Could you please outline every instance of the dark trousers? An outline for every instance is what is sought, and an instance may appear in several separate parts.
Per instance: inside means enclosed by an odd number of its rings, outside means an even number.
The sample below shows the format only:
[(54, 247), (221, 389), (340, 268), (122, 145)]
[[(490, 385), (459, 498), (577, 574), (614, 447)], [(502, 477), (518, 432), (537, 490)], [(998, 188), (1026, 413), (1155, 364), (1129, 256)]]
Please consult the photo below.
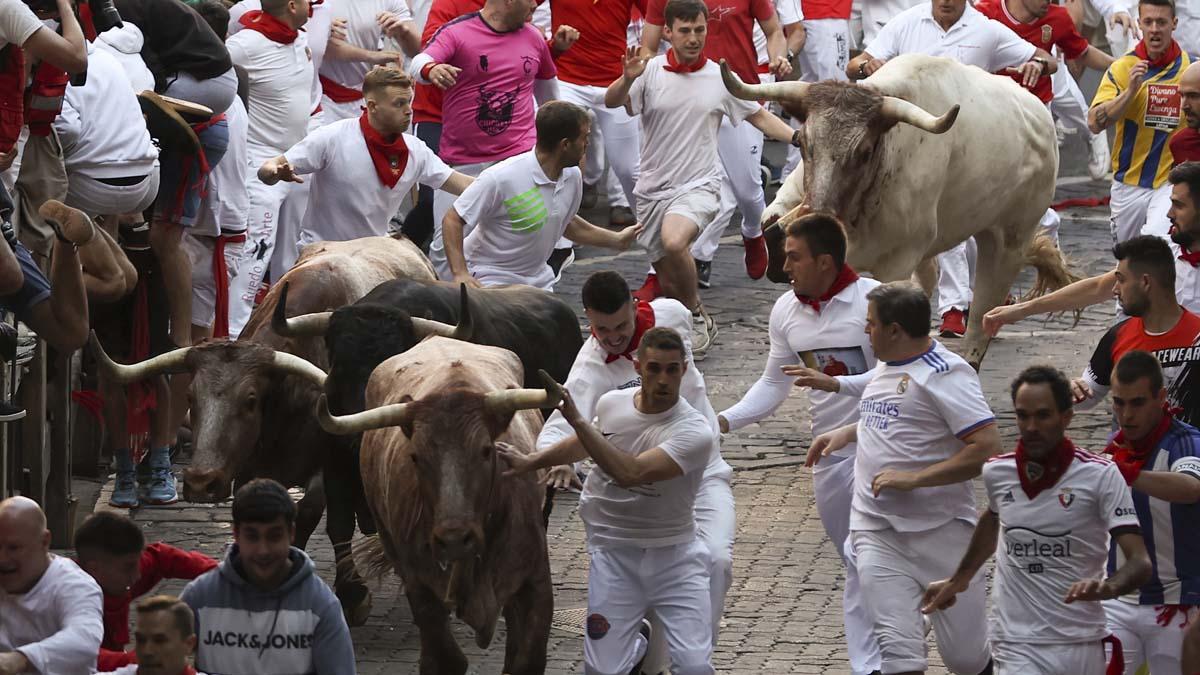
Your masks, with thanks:
[[(401, 227), (402, 234), (427, 252), (434, 228), (433, 216), (434, 194), (434, 188), (420, 184), (417, 202), (413, 209), (408, 213)], [(442, 123), (438, 122), (422, 122), (415, 124), (415, 135), (427, 145), (435, 154), (439, 152)]]

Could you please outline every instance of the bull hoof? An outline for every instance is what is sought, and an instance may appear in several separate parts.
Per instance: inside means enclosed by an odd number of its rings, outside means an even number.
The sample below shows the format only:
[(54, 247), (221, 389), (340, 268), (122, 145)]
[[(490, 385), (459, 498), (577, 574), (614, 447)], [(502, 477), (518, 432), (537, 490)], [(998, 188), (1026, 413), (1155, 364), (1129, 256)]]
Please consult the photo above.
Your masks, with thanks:
[(352, 627), (361, 626), (365, 624), (370, 615), (372, 604), (372, 596), (365, 584), (355, 583), (339, 589), (337, 594), (341, 603), (344, 615), (348, 625)]

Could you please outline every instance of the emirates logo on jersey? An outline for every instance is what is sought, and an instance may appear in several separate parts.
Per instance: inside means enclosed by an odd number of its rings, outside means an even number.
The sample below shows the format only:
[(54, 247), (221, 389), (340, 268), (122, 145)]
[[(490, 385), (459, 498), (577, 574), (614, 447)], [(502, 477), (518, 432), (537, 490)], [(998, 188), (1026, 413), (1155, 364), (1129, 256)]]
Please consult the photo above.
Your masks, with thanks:
[(1058, 495), (1058, 502), (1065, 508), (1069, 508), (1073, 502), (1075, 497), (1070, 488), (1062, 488)]

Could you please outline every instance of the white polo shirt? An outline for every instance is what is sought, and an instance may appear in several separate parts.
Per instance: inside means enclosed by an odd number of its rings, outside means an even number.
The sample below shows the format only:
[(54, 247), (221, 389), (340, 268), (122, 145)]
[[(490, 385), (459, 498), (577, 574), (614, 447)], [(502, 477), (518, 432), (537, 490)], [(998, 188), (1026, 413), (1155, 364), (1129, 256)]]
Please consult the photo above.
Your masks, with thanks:
[[(880, 284), (877, 280), (861, 278), (843, 289), (822, 305), (819, 313), (798, 300), (794, 292), (790, 290), (781, 295), (773, 306), (769, 321), (770, 348), (763, 374), (739, 402), (721, 413), (732, 431), (771, 416), (792, 391), (794, 379), (780, 372), (783, 366), (803, 363), (832, 376), (859, 375), (875, 367), (876, 359), (865, 331), (868, 292)], [(815, 436), (858, 420), (859, 398), (815, 390), (808, 392), (811, 404), (811, 434)], [(854, 455), (856, 444), (851, 444), (837, 452), (836, 456), (848, 457)]]
[(954, 456), (964, 447), (962, 438), (995, 421), (983, 394), (977, 373), (961, 358), (935, 340), (927, 351), (904, 361), (881, 363), (859, 401), (858, 448), (855, 457), (855, 489), (852, 501), (850, 530), (893, 530), (907, 532), (931, 530), (957, 518), (973, 524), (977, 518), (972, 481), (907, 491), (888, 489), (876, 497), (871, 489), (874, 478), (885, 469), (916, 472)]
[(682, 469), (683, 474), (671, 479), (627, 488), (618, 486), (598, 465), (588, 474), (580, 497), (579, 514), (585, 525), (589, 549), (621, 547), (651, 548), (690, 543), (695, 537), (694, 503), (713, 441), (713, 432), (708, 421), (682, 398), (669, 410), (652, 415), (636, 410), (634, 399), (641, 387), (605, 393), (597, 403), (594, 423), (606, 439), (619, 450), (634, 456), (655, 448), (661, 448)]
[[(585, 419), (594, 418), (597, 401), (606, 392), (640, 387), (641, 379), (630, 358), (620, 357), (608, 362), (608, 353), (593, 334), (589, 336), (576, 357), (564, 386), (571, 394), (577, 408)], [(705, 472), (706, 476), (730, 471), (730, 467), (720, 456), (720, 438), (716, 416), (708, 397), (704, 378), (693, 359), (691, 342), (692, 320), (691, 312), (679, 301), (668, 298), (657, 298), (650, 303), (655, 316), (655, 327), (670, 328), (680, 335), (685, 345), (687, 369), (680, 385), (680, 396), (707, 419), (715, 436)], [(538, 450), (543, 450), (564, 439), (576, 437), (575, 431), (556, 409), (546, 421), (537, 439), (536, 446)]]
[(304, 179), (311, 182), (309, 205), (304, 217), (300, 238), (302, 245), (323, 240), (341, 241), (370, 236), (386, 236), (389, 222), (413, 187), (418, 183), (438, 189), (453, 172), (419, 139), (408, 134), (403, 135), (409, 151), (408, 163), (397, 184), (390, 189), (379, 180), (360, 128), (359, 118), (355, 117), (334, 122), (314, 131), (284, 154), (296, 173), (303, 175), (313, 174)]
[(582, 174), (578, 167), (565, 168), (556, 181), (548, 178), (536, 157), (534, 149), (506, 159), (484, 170), (454, 203), (453, 207), (469, 229), (464, 241), (464, 254), (471, 275), (485, 285), (522, 284), (553, 291), (554, 273), (546, 262), (566, 228), (578, 211), (582, 196)]
[(865, 51), (875, 58), (887, 60), (903, 54), (913, 53), (950, 58), (965, 65), (973, 65), (992, 73), (1027, 62), (1035, 55), (1036, 48), (1004, 25), (985, 16), (968, 3), (961, 18), (946, 31), (933, 19), (931, 3), (926, 2), (915, 6), (899, 14), (884, 26)]
[(994, 640), (1035, 644), (1097, 642), (1108, 634), (1103, 606), (1099, 601), (1062, 602), (1072, 584), (1080, 580), (1104, 578), (1110, 531), (1122, 527), (1139, 527), (1130, 491), (1114, 462), (1078, 449), (1068, 468), (1055, 484), (1030, 499), (1020, 483), (1015, 453), (998, 456), (986, 462), (982, 474), (990, 510), (999, 516), (1001, 532), (997, 553), (989, 634)]
[(304, 138), (312, 109), (310, 93), (314, 69), (308, 52), (306, 34), (303, 30), (291, 44), (282, 44), (271, 40), (257, 30), (241, 30), (226, 41), (232, 62), (246, 70), (249, 84), (249, 119), (248, 144), (250, 160), (254, 162), (277, 156)]

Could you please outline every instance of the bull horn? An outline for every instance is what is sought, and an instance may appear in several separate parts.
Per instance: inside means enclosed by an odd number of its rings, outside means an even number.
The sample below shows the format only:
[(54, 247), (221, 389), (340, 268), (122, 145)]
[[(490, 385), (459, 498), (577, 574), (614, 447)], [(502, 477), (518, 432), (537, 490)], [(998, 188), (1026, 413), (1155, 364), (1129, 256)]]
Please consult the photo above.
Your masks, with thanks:
[(915, 104), (899, 98), (884, 95), (880, 112), (885, 119), (899, 123), (906, 123), (928, 132), (936, 134), (943, 134), (952, 127), (960, 110), (960, 105), (956, 104), (940, 117), (936, 117)]
[(546, 385), (544, 389), (508, 389), (490, 392), (484, 396), (484, 409), (489, 412), (499, 414), (514, 412), (526, 409), (555, 408), (562, 399), (563, 388), (547, 373), (543, 370), (539, 370), (539, 374)]
[(351, 435), (370, 430), (405, 424), (408, 420), (410, 403), (398, 403), (381, 406), (357, 413), (340, 416), (335, 416), (330, 413), (326, 396), (322, 393), (317, 404), (317, 420), (322, 429), (329, 433), (337, 435)]
[(757, 101), (766, 100), (803, 104), (808, 91), (809, 83), (794, 81), (779, 83), (748, 85), (735, 73), (731, 69), (723, 58), (720, 62), (721, 75), (726, 88), (731, 94), (740, 99)]
[(422, 337), (430, 335), (437, 335), (462, 341), (470, 341), (473, 334), (473, 320), (469, 306), (466, 283), (460, 285), (460, 312), (458, 324), (452, 325), (430, 319), (411, 317), (414, 330), (418, 337)]
[(191, 347), (182, 347), (135, 364), (118, 364), (109, 357), (98, 340), (95, 331), (91, 331), (89, 337), (89, 345), (101, 370), (119, 384), (124, 385), (143, 380), (158, 374), (173, 374), (186, 372), (185, 358)]
[(304, 358), (286, 352), (274, 351), (273, 365), (276, 369), (285, 373), (292, 374), (309, 380), (319, 387), (323, 387), (327, 376), (324, 371)]
[(327, 331), (332, 312), (324, 312), (312, 313), (290, 318), (286, 318), (286, 303), (290, 282), (284, 282), (279, 299), (272, 317), (271, 327), (277, 335), (284, 337), (316, 337), (323, 336)]

